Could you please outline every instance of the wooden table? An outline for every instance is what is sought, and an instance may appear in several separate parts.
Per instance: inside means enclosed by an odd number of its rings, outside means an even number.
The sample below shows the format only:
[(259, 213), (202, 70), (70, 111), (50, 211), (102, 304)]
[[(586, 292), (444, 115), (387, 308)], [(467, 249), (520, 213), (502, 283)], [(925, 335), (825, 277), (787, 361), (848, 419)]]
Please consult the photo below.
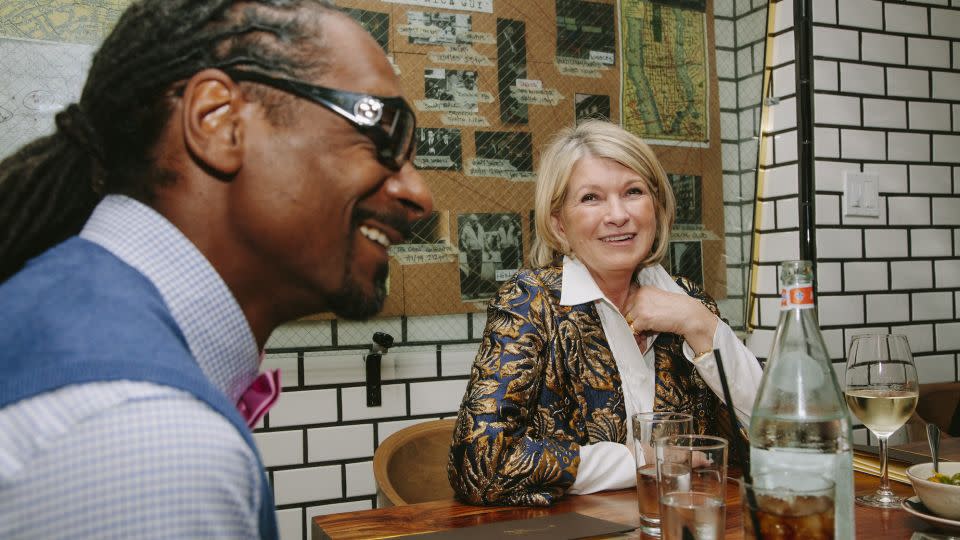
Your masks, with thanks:
[[(630, 489), (582, 496), (567, 496), (550, 508), (510, 507), (481, 507), (465, 505), (452, 500), (439, 501), (412, 505), (315, 517), (312, 523), (312, 538), (316, 540), (329, 538), (335, 540), (384, 538), (479, 525), (498, 521), (534, 518), (556, 513), (574, 512), (635, 526), (639, 526), (639, 514), (635, 489)], [(884, 510), (856, 506), (855, 515), (858, 538), (873, 540), (888, 538), (908, 539), (914, 531), (933, 532), (947, 532), (900, 509)], [(740, 506), (737, 482), (728, 482), (726, 528), (725, 539), (742, 539)], [(878, 478), (855, 472), (856, 491), (876, 488), (879, 482)], [(902, 495), (914, 495), (911, 486), (892, 482), (893, 490)], [(634, 539), (649, 538), (637, 529), (625, 537)]]

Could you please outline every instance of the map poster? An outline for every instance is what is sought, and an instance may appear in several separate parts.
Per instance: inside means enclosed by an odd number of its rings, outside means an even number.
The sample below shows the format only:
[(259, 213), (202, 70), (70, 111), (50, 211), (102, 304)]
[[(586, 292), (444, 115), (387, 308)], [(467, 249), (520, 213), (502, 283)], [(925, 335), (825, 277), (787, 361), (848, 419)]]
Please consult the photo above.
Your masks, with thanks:
[(418, 169), (437, 170), (454, 170), (458, 171), (462, 169), (462, 158), (461, 133), (459, 129), (426, 127), (427, 128), (416, 128), (415, 138), (417, 142), (415, 164)]
[(670, 242), (669, 247), (669, 270), (672, 275), (685, 277), (698, 284), (703, 286), (703, 281), (702, 246), (700, 241), (691, 241), (689, 242)]
[(614, 5), (580, 0), (556, 0), (557, 24), (557, 57), (589, 60), (604, 65), (614, 65), (616, 61)]
[(523, 21), (497, 18), (497, 53), (498, 87), (500, 99), (500, 117), (502, 122), (513, 124), (528, 124), (528, 105), (519, 102), (513, 95), (510, 88), (516, 85), (518, 79), (525, 79), (527, 75), (525, 25)]
[(389, 14), (386, 13), (355, 8), (342, 8), (345, 12), (371, 34), (378, 43), (383, 49), (385, 53), (389, 53), (388, 43), (389, 39)]
[(668, 178), (674, 193), (676, 201), (676, 214), (675, 225), (689, 225), (702, 226), (702, 207), (701, 176), (668, 173)]
[(93, 45), (73, 44), (0, 38), (0, 71), (3, 75), (0, 79), (0, 159), (7, 157), (32, 140), (53, 133), (55, 129), (54, 117), (58, 112), (79, 99), (94, 50)]
[(576, 93), (574, 103), (576, 124), (587, 119), (593, 119), (610, 120), (611, 113), (610, 96), (606, 95), (581, 94)]
[(623, 39), (622, 86), (622, 124), (626, 129), (647, 140), (705, 145), (709, 142), (708, 101), (709, 75), (706, 36), (706, 11), (684, 8), (703, 4), (692, 0), (620, 0), (621, 35)]

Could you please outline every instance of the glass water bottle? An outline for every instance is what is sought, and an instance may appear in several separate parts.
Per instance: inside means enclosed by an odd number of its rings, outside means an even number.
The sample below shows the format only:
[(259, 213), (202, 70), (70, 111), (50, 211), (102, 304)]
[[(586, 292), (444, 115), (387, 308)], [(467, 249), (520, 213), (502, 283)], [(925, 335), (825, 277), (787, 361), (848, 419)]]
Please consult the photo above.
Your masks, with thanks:
[(813, 287), (813, 267), (810, 261), (789, 261), (780, 265), (781, 299), (781, 312), (771, 352), (766, 364), (750, 421), (751, 473), (755, 476), (770, 473), (793, 485), (783, 487), (800, 487), (812, 476), (831, 478), (835, 483), (835, 539), (855, 538), (851, 420), (816, 318)]

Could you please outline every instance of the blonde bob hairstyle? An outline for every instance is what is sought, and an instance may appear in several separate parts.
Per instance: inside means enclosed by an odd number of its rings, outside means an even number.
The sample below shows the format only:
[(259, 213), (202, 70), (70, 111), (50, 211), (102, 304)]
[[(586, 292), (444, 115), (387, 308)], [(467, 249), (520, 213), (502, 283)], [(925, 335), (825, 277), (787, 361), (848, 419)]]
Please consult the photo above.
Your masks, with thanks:
[(651, 148), (639, 138), (615, 124), (598, 120), (588, 120), (575, 127), (564, 129), (557, 133), (541, 156), (535, 191), (535, 226), (537, 236), (533, 244), (530, 258), (533, 266), (546, 266), (555, 263), (561, 255), (572, 255), (569, 245), (557, 234), (550, 216), (558, 215), (565, 202), (572, 172), (578, 161), (587, 156), (613, 160), (634, 171), (644, 179), (654, 202), (656, 222), (656, 232), (651, 251), (639, 264), (638, 270), (661, 262), (667, 251), (670, 233), (675, 217), (675, 198), (665, 173)]

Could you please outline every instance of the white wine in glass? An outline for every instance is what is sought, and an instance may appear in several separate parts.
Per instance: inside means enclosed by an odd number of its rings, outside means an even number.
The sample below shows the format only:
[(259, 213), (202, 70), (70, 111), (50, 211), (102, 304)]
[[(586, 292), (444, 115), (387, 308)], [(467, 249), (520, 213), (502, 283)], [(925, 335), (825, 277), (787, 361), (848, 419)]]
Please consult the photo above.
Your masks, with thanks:
[(868, 334), (854, 336), (851, 342), (846, 369), (844, 391), (846, 401), (852, 412), (878, 439), (880, 450), (881, 484), (877, 491), (856, 496), (857, 502), (863, 505), (885, 508), (898, 508), (903, 498), (895, 495), (889, 487), (887, 460), (887, 439), (907, 421), (915, 409), (918, 399), (918, 379), (907, 337), (900, 335)]

